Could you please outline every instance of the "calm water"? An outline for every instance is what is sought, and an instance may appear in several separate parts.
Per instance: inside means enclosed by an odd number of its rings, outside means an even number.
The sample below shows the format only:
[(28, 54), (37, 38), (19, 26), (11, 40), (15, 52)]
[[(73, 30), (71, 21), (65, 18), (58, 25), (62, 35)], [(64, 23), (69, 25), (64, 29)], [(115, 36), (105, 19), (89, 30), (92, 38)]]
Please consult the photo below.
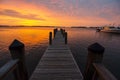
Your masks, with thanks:
[[(46, 45), (44, 46), (48, 45), (46, 44), (48, 41), (48, 36), (50, 31), (52, 31), (52, 29), (44, 28), (39, 28), (35, 27), (37, 28), (0, 28), (0, 59), (1, 59), (9, 55), (8, 52), (8, 47), (12, 42), (14, 39), (17, 39), (25, 44), (27, 53), (25, 54), (29, 54), (29, 50), (34, 49), (35, 49), (40, 46), (42, 45)], [(2, 54), (5, 53), (7, 54)]]
[[(82, 73), (84, 71), (85, 63), (86, 63), (87, 53), (87, 47), (92, 44), (96, 42), (100, 43), (101, 45), (105, 47), (104, 59), (103, 62), (106, 67), (118, 78), (120, 79), (120, 61), (119, 63), (120, 57), (120, 35), (118, 34), (101, 33), (94, 31), (96, 30), (88, 29), (83, 29), (67, 28), (66, 30), (68, 33), (68, 38), (70, 48), (73, 53), (74, 56), (78, 64), (81, 69)], [(52, 32), (52, 28), (37, 28), (39, 27), (32, 28), (34, 27), (30, 28), (26, 27), (28, 28), (0, 28), (0, 65), (2, 65), (9, 60), (10, 60), (10, 54), (8, 48), (8, 47), (14, 39), (17, 39), (24, 43), (26, 47), (26, 60), (29, 73), (29, 77), (30, 76), (35, 67), (43, 54), (43, 53), (48, 45), (48, 35), (51, 30)]]
[[(1, 66), (7, 62), (11, 59), (10, 54), (8, 48), (10, 44), (11, 44), (14, 39), (18, 39), (19, 40), (25, 44), (26, 56), (26, 65), (29, 73), (29, 77), (30, 76), (37, 64), (43, 54), (45, 50), (48, 45), (48, 40), (49, 32), (52, 31), (52, 28), (48, 29), (50, 28), (37, 28), (39, 27), (33, 28), (27, 28), (29, 27), (24, 28), (20, 27), (22, 28), (18, 27), (20, 28), (0, 28), (0, 66)], [(9, 77), (13, 78), (12, 77), (11, 75), (7, 77), (8, 78), (4, 80), (10, 80)]]

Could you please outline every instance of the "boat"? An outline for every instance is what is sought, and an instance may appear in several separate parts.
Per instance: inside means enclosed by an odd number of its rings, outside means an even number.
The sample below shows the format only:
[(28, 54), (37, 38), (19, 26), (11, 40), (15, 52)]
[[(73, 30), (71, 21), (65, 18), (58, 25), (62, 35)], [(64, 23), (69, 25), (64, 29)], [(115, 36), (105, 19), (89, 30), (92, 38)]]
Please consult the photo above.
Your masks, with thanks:
[(96, 30), (96, 32), (99, 32), (103, 29), (101, 27), (97, 27)]
[(120, 33), (120, 28), (118, 27), (105, 27), (99, 31), (103, 32), (114, 33)]

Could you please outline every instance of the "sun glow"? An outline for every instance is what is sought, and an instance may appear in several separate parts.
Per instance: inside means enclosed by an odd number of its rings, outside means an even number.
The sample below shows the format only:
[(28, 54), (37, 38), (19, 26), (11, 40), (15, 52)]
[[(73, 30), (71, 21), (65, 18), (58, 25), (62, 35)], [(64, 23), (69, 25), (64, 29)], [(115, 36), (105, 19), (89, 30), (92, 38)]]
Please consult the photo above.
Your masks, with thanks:
[[(117, 11), (116, 13), (114, 10), (116, 10), (120, 7), (116, 7), (117, 4), (113, 6), (115, 6), (116, 9), (113, 9), (114, 7), (111, 7), (111, 4), (105, 6), (105, 8), (103, 8), (96, 3), (96, 5), (92, 5), (97, 7), (99, 8), (100, 6), (102, 8), (101, 10), (95, 9), (89, 10), (90, 7), (85, 7), (89, 5), (86, 4), (86, 6), (81, 5), (79, 5), (83, 3), (77, 4), (77, 0), (74, 2), (76, 2), (76, 6), (72, 3), (67, 2), (67, 0), (61, 1), (63, 0), (53, 1), (55, 0), (50, 0), (50, 2), (38, 0), (10, 0), (12, 1), (6, 0), (1, 0), (0, 3), (0, 25), (4, 24), (7, 25), (31, 25), (48, 26), (69, 26), (90, 25), (100, 25), (109, 24), (114, 22), (119, 23), (119, 18), (120, 16)], [(94, 4), (94, 2), (91, 1), (92, 4)], [(111, 8), (106, 8), (106, 7), (110, 7)], [(115, 13), (112, 13), (113, 12)]]

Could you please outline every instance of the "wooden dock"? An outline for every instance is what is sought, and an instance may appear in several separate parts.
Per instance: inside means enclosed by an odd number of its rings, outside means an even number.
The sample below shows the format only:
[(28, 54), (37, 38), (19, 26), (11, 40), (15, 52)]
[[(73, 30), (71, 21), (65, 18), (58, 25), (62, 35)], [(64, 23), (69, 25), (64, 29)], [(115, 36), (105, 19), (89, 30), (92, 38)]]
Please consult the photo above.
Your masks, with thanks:
[[(9, 75), (7, 74), (13, 73), (14, 75), (14, 79), (17, 80), (83, 80), (83, 77), (77, 65), (69, 48), (67, 44), (67, 32), (64, 31), (66, 30), (60, 29), (60, 31), (57, 31), (57, 29), (54, 29), (54, 38), (52, 41), (52, 32), (50, 32), (49, 39), (49, 44), (50, 44), (46, 50), (40, 61), (37, 66), (30, 79), (29, 79), (28, 75), (27, 68), (25, 65), (26, 61), (25, 60), (25, 47), (23, 43), (18, 40), (15, 39), (11, 44), (9, 47), (10, 52), (12, 59), (11, 61), (10, 61), (0, 68), (0, 80), (5, 80), (3, 79)], [(98, 43), (95, 43), (88, 46), (88, 51), (86, 67), (84, 75), (84, 80), (118, 80), (104, 65), (102, 62), (103, 58), (103, 56), (105, 48)]]
[(31, 80), (83, 80), (83, 77), (77, 65), (75, 60), (74, 59), (70, 49), (69, 48), (67, 44), (65, 44), (65, 40), (61, 32), (62, 31), (57, 31), (55, 37), (52, 42), (52, 45), (49, 45), (41, 59), (32, 75), (30, 79)]

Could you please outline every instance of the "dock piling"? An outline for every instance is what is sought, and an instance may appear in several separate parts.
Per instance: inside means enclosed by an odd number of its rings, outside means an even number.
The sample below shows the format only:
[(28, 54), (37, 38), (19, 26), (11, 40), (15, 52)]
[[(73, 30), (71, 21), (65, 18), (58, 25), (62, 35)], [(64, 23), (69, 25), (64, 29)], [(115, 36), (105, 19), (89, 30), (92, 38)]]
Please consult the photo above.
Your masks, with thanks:
[(66, 45), (68, 41), (67, 38), (67, 32), (64, 32), (65, 42)]
[(53, 30), (54, 36), (55, 37), (57, 30), (57, 28)]
[(62, 32), (63, 37), (65, 37), (65, 33), (66, 35), (64, 28)]
[(52, 32), (50, 32), (49, 35), (49, 45), (52, 45)]
[(88, 47), (88, 54), (87, 59), (87, 63), (85, 71), (84, 78), (86, 80), (92, 80), (92, 77), (94, 73), (93, 63), (102, 63), (104, 50), (104, 46), (103, 48), (100, 44), (97, 43), (95, 43), (91, 45)]
[(62, 36), (63, 34), (63, 29), (62, 28), (60, 29)]
[[(27, 70), (25, 65), (25, 49), (24, 49), (24, 44), (17, 40), (14, 40), (11, 45), (9, 46), (9, 49), (11, 54), (11, 56), (14, 61), (15, 59), (19, 59), (19, 62), (18, 62), (18, 68), (17, 69), (18, 69), (19, 75), (20, 76), (21, 80), (28, 80), (28, 73), (27, 73)], [(15, 71), (16, 72), (17, 70)], [(15, 75), (17, 77), (17, 76)], [(16, 74), (16, 73), (15, 73)]]

